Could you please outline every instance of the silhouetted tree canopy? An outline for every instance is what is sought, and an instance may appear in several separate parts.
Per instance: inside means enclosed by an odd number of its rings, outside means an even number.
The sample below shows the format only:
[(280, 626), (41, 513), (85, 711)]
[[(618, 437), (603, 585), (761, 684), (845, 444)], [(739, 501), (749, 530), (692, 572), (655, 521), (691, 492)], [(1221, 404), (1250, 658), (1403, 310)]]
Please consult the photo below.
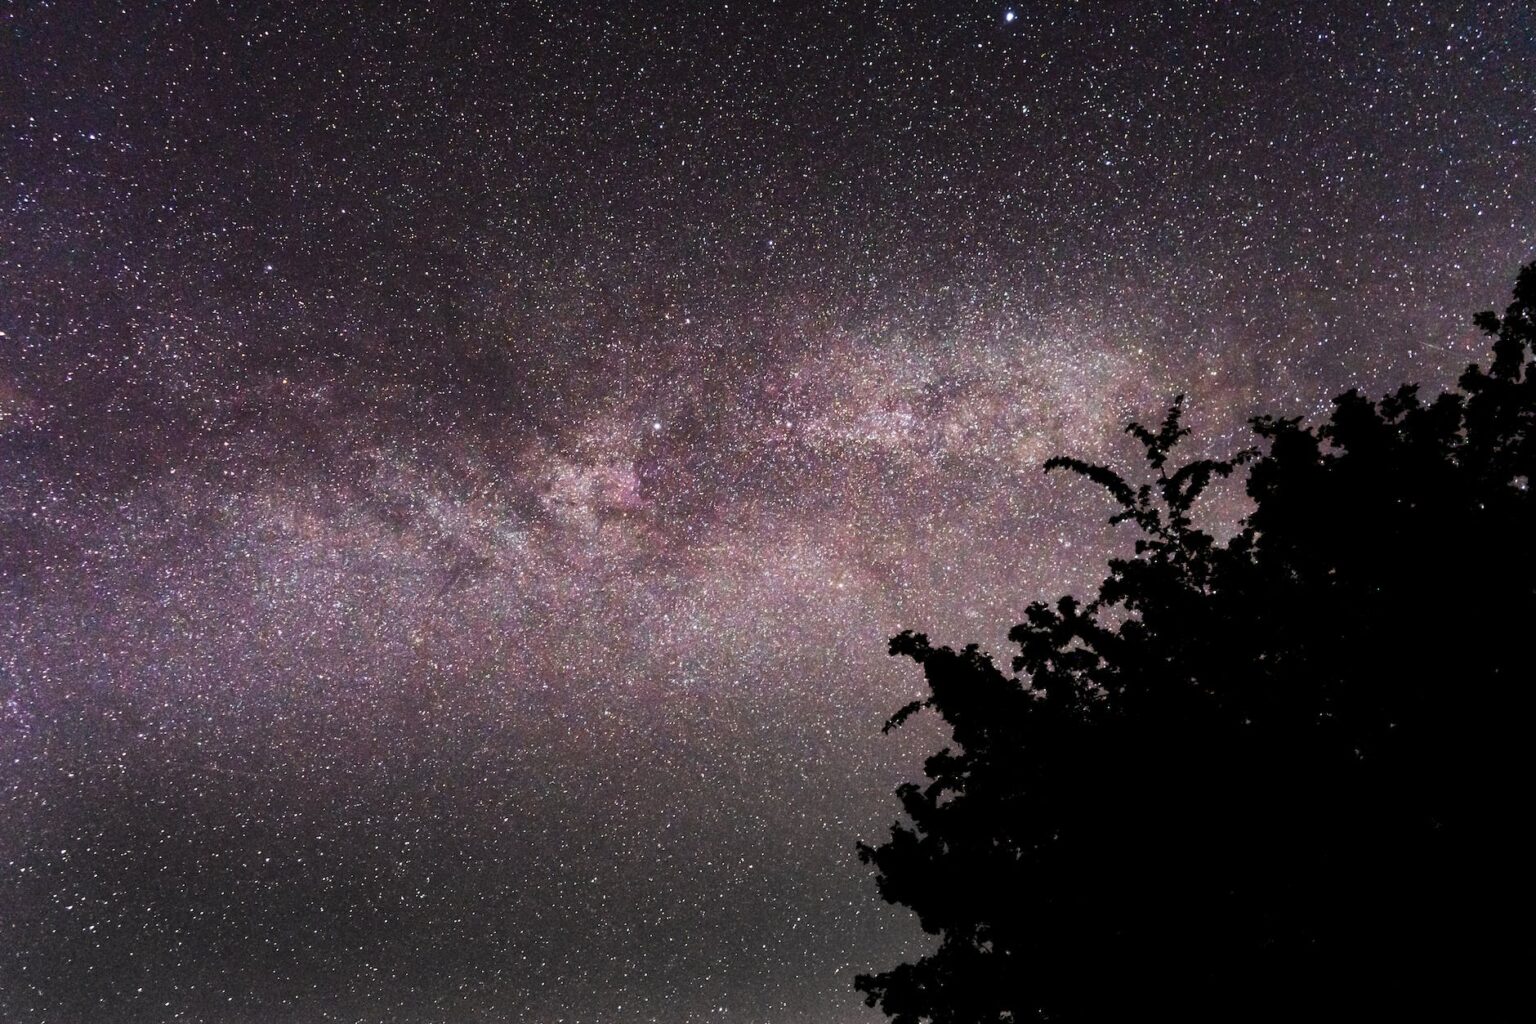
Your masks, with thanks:
[[(1426, 402), (1409, 386), (1377, 402), (1350, 391), (1319, 427), (1291, 419), (1256, 419), (1259, 451), (1176, 467), (1181, 402), (1157, 430), (1129, 426), (1146, 450), (1145, 484), (1070, 458), (1047, 463), (1098, 482), (1141, 533), (1133, 556), (1113, 561), (1094, 599), (1032, 604), (1009, 636), (1019, 649), (1009, 674), (973, 645), (957, 651), (907, 631), (890, 648), (923, 666), (929, 695), (893, 716), (888, 729), (925, 708), (940, 714), (954, 741), (926, 762), (927, 781), (897, 790), (905, 815), (881, 846), (860, 846), (886, 900), (909, 907), (938, 944), (929, 956), (856, 981), (857, 987), (898, 1024), (999, 1021), (1536, 1020), (1533, 691), (1536, 687), (1536, 509), (1530, 487), (1536, 452), (1536, 263), (1523, 268), (1506, 314), (1480, 313), (1475, 322), (1495, 338), (1491, 367), (1468, 367), (1456, 390)], [(1233, 540), (1221, 543), (1191, 522), (1201, 491), (1242, 462), (1254, 508)]]

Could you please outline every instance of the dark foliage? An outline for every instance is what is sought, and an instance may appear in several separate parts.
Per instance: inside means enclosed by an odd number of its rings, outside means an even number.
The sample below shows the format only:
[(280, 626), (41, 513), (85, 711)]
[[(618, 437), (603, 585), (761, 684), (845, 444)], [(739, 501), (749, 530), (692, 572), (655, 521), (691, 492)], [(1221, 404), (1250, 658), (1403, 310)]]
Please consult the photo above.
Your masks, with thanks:
[[(1020, 648), (1009, 675), (973, 646), (957, 651), (904, 632), (890, 648), (922, 665), (930, 693), (890, 722), (931, 707), (953, 732), (953, 743), (926, 761), (927, 783), (899, 788), (905, 818), (879, 847), (860, 846), (886, 900), (909, 907), (938, 942), (932, 955), (856, 981), (860, 990), (898, 1024), (999, 1021), (1536, 1020), (1533, 692), (1536, 688), (1536, 508), (1530, 487), (1536, 453), (1536, 263), (1522, 270), (1508, 312), (1476, 319), (1496, 339), (1490, 368), (1469, 367), (1456, 391), (1425, 402), (1409, 386), (1375, 403), (1351, 391), (1318, 428), (1285, 418), (1254, 422), (1265, 453), (1171, 468), (1182, 406), (1176, 403), (1160, 429), (1128, 428), (1146, 447), (1149, 484), (1068, 458), (1048, 463), (1099, 482), (1142, 533), (1133, 556), (1112, 562), (1095, 600), (1032, 604), (1009, 636)], [(1192, 524), (1191, 509), (1204, 487), (1248, 461), (1247, 489), (1256, 506), (1236, 538), (1221, 544)]]

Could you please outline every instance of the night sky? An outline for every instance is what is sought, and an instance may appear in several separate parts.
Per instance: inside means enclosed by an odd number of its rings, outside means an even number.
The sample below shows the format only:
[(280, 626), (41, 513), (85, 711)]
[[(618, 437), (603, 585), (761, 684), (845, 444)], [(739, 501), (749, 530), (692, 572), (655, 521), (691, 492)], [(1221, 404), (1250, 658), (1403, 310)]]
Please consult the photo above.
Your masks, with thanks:
[[(879, 839), (897, 810), (891, 791), (939, 741), (931, 724), (882, 737), (885, 716), (922, 691), (913, 667), (885, 656), (885, 639), (905, 626), (994, 648), (1030, 600), (1088, 586), (1129, 542), (1092, 488), (1038, 469), (1054, 453), (1121, 459), (1125, 417), (1157, 418), (1175, 393), (1189, 393), (1195, 452), (1239, 448), (1251, 414), (1314, 415), (1346, 387), (1442, 386), (1486, 350), (1469, 314), (1504, 302), (1517, 265), (1536, 256), (1536, 12), (1527, 2), (511, 3), (36, 3), (0, 10), (0, 1020), (17, 1023), (872, 1023), (850, 980), (927, 948), (905, 912), (881, 904), (853, 843)], [(1213, 523), (1242, 514), (1240, 491), (1214, 495)]]

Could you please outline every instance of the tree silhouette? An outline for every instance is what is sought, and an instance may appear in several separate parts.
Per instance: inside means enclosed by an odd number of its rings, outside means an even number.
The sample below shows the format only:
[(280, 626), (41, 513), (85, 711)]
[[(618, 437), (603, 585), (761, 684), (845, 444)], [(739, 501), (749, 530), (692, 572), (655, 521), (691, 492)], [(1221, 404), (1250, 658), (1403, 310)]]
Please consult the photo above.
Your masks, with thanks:
[[(1159, 429), (1129, 426), (1146, 451), (1147, 483), (1067, 457), (1046, 464), (1098, 482), (1141, 535), (1131, 557), (1112, 561), (1095, 598), (1032, 604), (1008, 637), (1020, 649), (1008, 674), (973, 645), (957, 651), (906, 631), (890, 647), (923, 667), (929, 695), (895, 714), (886, 729), (927, 708), (942, 716), (953, 742), (925, 762), (926, 782), (898, 788), (904, 816), (881, 846), (859, 846), (886, 900), (909, 907), (938, 944), (931, 954), (855, 982), (897, 1024), (1012, 1021), (1523, 1020), (1536, 1019), (1536, 882), (1532, 633), (1536, 628), (1536, 507), (1530, 487), (1536, 452), (1536, 263), (1523, 268), (1506, 314), (1480, 313), (1475, 322), (1496, 339), (1490, 368), (1468, 367), (1456, 390), (1426, 402), (1409, 386), (1377, 402), (1350, 391), (1321, 426), (1265, 417), (1253, 422), (1263, 451), (1172, 467), (1183, 403), (1177, 400)], [(1235, 537), (1222, 544), (1191, 521), (1201, 491), (1242, 462), (1254, 508)]]

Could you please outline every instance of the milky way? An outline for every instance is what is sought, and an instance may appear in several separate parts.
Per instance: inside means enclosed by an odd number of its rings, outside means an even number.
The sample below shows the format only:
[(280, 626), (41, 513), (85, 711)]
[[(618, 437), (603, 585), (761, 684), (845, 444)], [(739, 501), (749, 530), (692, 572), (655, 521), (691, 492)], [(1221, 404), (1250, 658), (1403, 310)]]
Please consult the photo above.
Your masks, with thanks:
[[(907, 916), (880, 903), (853, 843), (879, 837), (935, 733), (881, 737), (880, 725), (921, 683), (883, 649), (901, 627), (994, 647), (1028, 601), (1083, 586), (1126, 544), (1092, 491), (1038, 470), (1053, 453), (1119, 459), (1122, 423), (1188, 393), (1198, 448), (1233, 450), (1256, 412), (1313, 416), (1344, 388), (1447, 383), (1484, 349), (1468, 315), (1502, 302), (1515, 267), (1536, 255), (1536, 15), (1526, 3), (851, 3), (23, 4), (7, 11), (0, 65), (0, 1018), (21, 1022), (870, 1022), (850, 979), (926, 948)], [(1240, 494), (1217, 494), (1214, 518), (1241, 514)]]

